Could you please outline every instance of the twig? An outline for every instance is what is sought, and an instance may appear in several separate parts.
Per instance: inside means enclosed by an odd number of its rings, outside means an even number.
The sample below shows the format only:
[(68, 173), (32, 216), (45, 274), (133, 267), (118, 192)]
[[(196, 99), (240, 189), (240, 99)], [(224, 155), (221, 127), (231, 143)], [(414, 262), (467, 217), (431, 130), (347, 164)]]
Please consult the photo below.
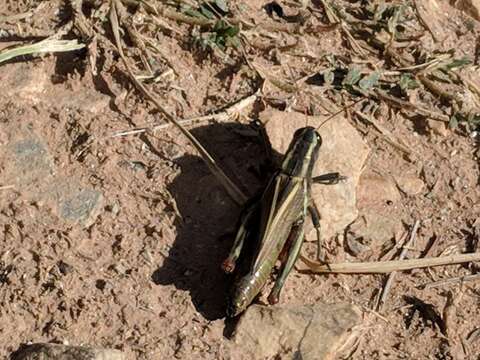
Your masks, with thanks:
[(14, 185), (7, 185), (3, 186), (0, 186), (0, 191), (2, 190), (6, 190), (11, 189), (15, 187)]
[[(260, 92), (258, 91), (253, 94), (247, 97), (234, 104), (225, 110), (221, 112), (183, 120), (178, 120), (178, 123), (184, 126), (190, 125), (195, 123), (211, 121), (221, 122), (226, 121), (230, 119), (238, 113), (245, 108), (249, 106), (260, 96)], [(170, 123), (165, 123), (167, 124), (162, 124), (151, 127), (146, 127), (128, 130), (117, 132), (108, 137), (117, 137), (137, 134), (142, 133), (149, 131), (163, 130), (173, 125)]]
[(436, 287), (448, 284), (461, 283), (468, 281), (471, 281), (480, 279), (480, 274), (470, 274), (472, 275), (468, 275), (462, 276), (449, 278), (436, 281), (424, 284), (418, 285), (417, 287), (422, 289), (433, 288), (431, 287)]
[(117, 0), (114, 0), (111, 5), (110, 12), (110, 21), (116, 44), (119, 54), (129, 75), (131, 80), (144, 96), (156, 106), (169, 122), (176, 126), (187, 138), (200, 154), (206, 164), (212, 172), (222, 184), (233, 200), (242, 205), (244, 204), (247, 198), (243, 193), (226, 175), (207, 151), (193, 135), (179, 123), (175, 117), (167, 111), (155, 96), (145, 88), (145, 86), (136, 79), (124, 53), (122, 48), (119, 31), (119, 25), (117, 12), (117, 8), (122, 9), (121, 1)]
[(93, 33), (92, 28), (82, 11), (83, 0), (70, 0), (70, 4), (72, 9), (73, 15), (73, 22), (75, 27), (80, 33), (85, 40), (92, 38)]
[(440, 257), (417, 259), (376, 262), (352, 263), (347, 263), (325, 264), (313, 261), (301, 255), (300, 258), (307, 268), (299, 268), (299, 271), (303, 273), (341, 273), (356, 274), (354, 273), (372, 274), (389, 273), (393, 271), (403, 271), (421, 268), (440, 266), (451, 265), (463, 263), (480, 261), (480, 253), (469, 253), (467, 254), (457, 254), (448, 256)]
[(323, 6), (328, 19), (330, 23), (335, 24), (340, 24), (340, 26), (345, 35), (353, 50), (357, 50), (361, 55), (365, 57), (366, 53), (364, 49), (358, 43), (350, 32), (345, 22), (337, 16), (329, 4), (324, 0), (320, 0)]
[(446, 115), (435, 112), (421, 107), (406, 101), (393, 97), (378, 89), (376, 89), (374, 93), (368, 93), (371, 95), (376, 96), (382, 99), (403, 110), (409, 110), (414, 111), (423, 116), (430, 118), (430, 119), (445, 122), (449, 122), (450, 118)]
[(384, 139), (393, 146), (398, 149), (409, 155), (413, 153), (409, 148), (395, 140), (391, 132), (378, 123), (372, 116), (369, 116), (358, 110), (355, 110), (354, 113), (359, 116), (362, 120), (366, 121), (375, 127), (374, 128), (382, 134)]
[[(381, 311), (385, 302), (393, 282), (396, 274), (396, 271), (390, 273), (382, 291), (381, 295), (377, 303), (376, 308), (377, 311)], [(410, 248), (414, 241), (420, 224), (420, 221), (417, 220), (414, 225), (410, 235), (410, 237), (403, 247), (398, 260), (403, 260), (406, 256), (409, 248)]]

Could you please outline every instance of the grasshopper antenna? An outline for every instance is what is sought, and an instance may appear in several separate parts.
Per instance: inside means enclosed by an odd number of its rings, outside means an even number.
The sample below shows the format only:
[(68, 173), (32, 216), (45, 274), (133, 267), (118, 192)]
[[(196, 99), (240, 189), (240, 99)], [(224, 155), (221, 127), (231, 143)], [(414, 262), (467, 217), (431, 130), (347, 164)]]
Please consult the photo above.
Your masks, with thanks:
[(321, 123), (316, 129), (317, 130), (323, 126), (326, 123), (334, 118), (348, 109), (365, 100), (366, 99), (361, 99), (359, 100), (358, 100), (349, 105), (345, 106), (340, 110), (330, 116)]

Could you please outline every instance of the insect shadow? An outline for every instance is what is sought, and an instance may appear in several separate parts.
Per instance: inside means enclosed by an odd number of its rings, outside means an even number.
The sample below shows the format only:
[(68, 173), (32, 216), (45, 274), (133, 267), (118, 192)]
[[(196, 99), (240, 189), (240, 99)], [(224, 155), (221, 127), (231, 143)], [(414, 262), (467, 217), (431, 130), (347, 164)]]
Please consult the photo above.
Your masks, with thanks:
[[(178, 289), (189, 291), (195, 309), (209, 320), (214, 320), (225, 316), (226, 299), (229, 283), (232, 279), (223, 273), (220, 267), (222, 262), (226, 257), (232, 244), (241, 207), (232, 201), (220, 183), (209, 170), (200, 157), (188, 155), (174, 160), (181, 170), (180, 174), (167, 187), (173, 196), (181, 217), (175, 221), (177, 236), (164, 263), (152, 275), (152, 281), (158, 285), (173, 285)], [(216, 160), (224, 171), (246, 195), (250, 196), (258, 192), (264, 182), (260, 168), (266, 161), (265, 151), (261, 139), (251, 127), (235, 123), (204, 126), (191, 131)]]

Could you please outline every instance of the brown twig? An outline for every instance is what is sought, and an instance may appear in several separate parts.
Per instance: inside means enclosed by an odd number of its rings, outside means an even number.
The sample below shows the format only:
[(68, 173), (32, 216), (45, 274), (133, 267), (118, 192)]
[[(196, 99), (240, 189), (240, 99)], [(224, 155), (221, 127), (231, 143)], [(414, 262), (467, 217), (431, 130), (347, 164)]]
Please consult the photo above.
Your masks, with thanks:
[[(178, 120), (178, 123), (184, 126), (192, 125), (197, 123), (210, 121), (221, 122), (227, 121), (239, 113), (245, 108), (251, 105), (260, 96), (260, 92), (258, 91), (253, 94), (245, 98), (234, 104), (225, 110), (221, 112), (197, 117), (188, 119)], [(173, 125), (171, 123), (165, 123), (167, 124), (162, 124), (151, 127), (146, 127), (127, 130), (120, 131), (113, 134), (107, 137), (113, 138), (130, 135), (134, 135), (147, 132), (148, 131), (152, 131), (152, 132), (165, 129)]]
[(383, 137), (386, 141), (399, 150), (409, 155), (413, 152), (406, 146), (396, 141), (392, 133), (388, 130), (378, 123), (374, 117), (368, 115), (358, 110), (356, 110), (353, 112), (363, 120), (371, 124)]
[(436, 281), (424, 284), (418, 285), (419, 288), (424, 289), (441, 286), (448, 284), (463, 283), (468, 281), (472, 281), (480, 279), (480, 274), (470, 274), (472, 275), (468, 275), (462, 276), (449, 278)]
[[(390, 273), (388, 277), (376, 306), (377, 311), (381, 311), (386, 301), (386, 299), (393, 283), (396, 273), (395, 271)], [(410, 237), (403, 247), (398, 260), (403, 260), (406, 256), (409, 248), (410, 248), (414, 241), (420, 224), (420, 221), (417, 220), (414, 225), (411, 232)]]
[[(423, 116), (430, 118), (430, 119), (445, 122), (449, 122), (450, 120), (449, 116), (426, 109), (411, 103), (407, 101), (402, 100), (389, 95), (386, 93), (376, 88), (374, 95), (388, 102), (398, 108), (404, 110), (408, 110), (413, 111)], [(372, 95), (371, 91), (369, 94)]]

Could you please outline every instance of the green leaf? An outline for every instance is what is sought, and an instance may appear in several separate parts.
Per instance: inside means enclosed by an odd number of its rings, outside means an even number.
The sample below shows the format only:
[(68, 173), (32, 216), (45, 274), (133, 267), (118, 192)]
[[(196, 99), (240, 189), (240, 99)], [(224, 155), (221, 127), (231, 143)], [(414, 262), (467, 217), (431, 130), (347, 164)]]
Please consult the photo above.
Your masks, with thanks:
[(401, 14), (402, 16), (403, 10), (403, 6), (399, 6), (399, 7), (394, 8), (393, 14), (389, 20), (388, 21), (388, 29), (391, 35), (395, 37), (397, 25), (398, 25)]
[(449, 123), (449, 127), (452, 129), (456, 129), (458, 126), (459, 120), (457, 116), (457, 114), (455, 114), (450, 118)]
[(359, 87), (364, 90), (368, 90), (377, 85), (378, 81), (380, 77), (380, 73), (376, 71), (369, 75), (362, 78), (359, 82)]
[(468, 118), (468, 122), (472, 125), (478, 127), (476, 126), (480, 126), (480, 113), (472, 113)]
[(418, 82), (415, 79), (411, 74), (402, 74), (402, 75), (398, 84), (400, 86), (401, 90), (405, 92), (406, 90), (418, 88), (419, 86)]
[(334, 80), (334, 72), (330, 69), (323, 72), (324, 81), (326, 85), (332, 85)]
[(213, 30), (215, 32), (221, 32), (225, 30), (229, 27), (227, 23), (226, 22), (222, 20), (218, 20), (214, 25)]
[(229, 10), (228, 5), (226, 0), (215, 0), (215, 5), (224, 12), (228, 12)]
[(207, 17), (199, 11), (195, 10), (191, 8), (189, 8), (184, 10), (184, 14), (189, 16), (199, 18), (204, 19)]
[(471, 61), (468, 57), (464, 57), (460, 59), (455, 59), (450, 63), (446, 65), (445, 64), (445, 68), (449, 70), (452, 69), (460, 67), (462, 67), (471, 63)]
[(236, 48), (240, 48), (241, 44), (241, 43), (238, 37), (228, 37), (226, 40), (226, 45), (229, 46)]
[(202, 15), (203, 15), (208, 19), (215, 19), (215, 17), (214, 13), (210, 10), (209, 11), (208, 6), (202, 5), (201, 4), (199, 9)]
[(224, 35), (228, 37), (234, 37), (240, 32), (240, 28), (237, 26), (228, 26), (224, 31)]
[(353, 67), (349, 69), (349, 71), (344, 79), (342, 83), (345, 86), (352, 86), (354, 85), (360, 80), (361, 76), (360, 70), (356, 67)]

